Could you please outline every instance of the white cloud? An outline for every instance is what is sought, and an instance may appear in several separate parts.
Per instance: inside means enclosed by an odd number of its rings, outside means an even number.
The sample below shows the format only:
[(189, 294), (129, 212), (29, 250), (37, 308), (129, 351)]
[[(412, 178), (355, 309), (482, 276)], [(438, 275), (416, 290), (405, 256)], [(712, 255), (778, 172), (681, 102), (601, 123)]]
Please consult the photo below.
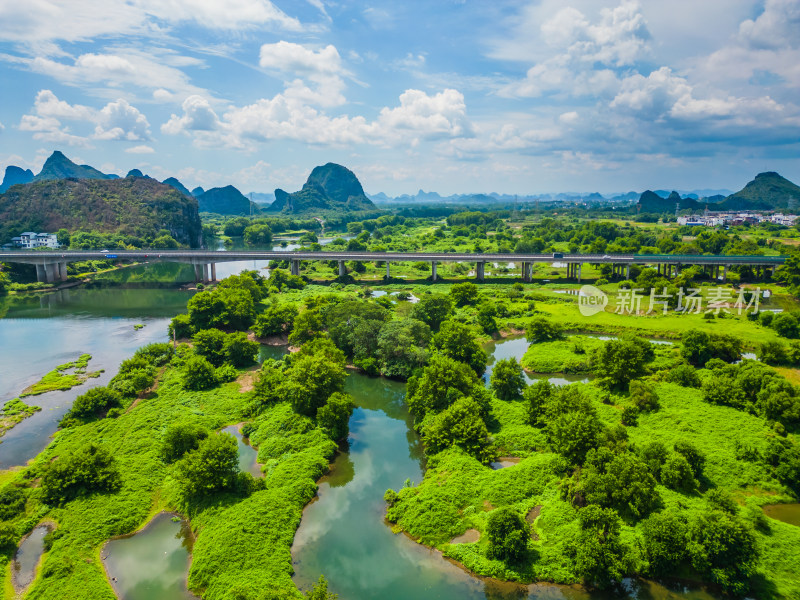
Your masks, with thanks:
[(288, 94), (278, 94), (270, 99), (261, 99), (250, 105), (230, 109), (220, 118), (202, 97), (191, 97), (184, 102), (182, 115), (173, 115), (160, 129), (167, 134), (192, 134), (197, 145), (204, 147), (224, 146), (242, 149), (251, 149), (254, 143), (278, 140), (292, 140), (314, 145), (337, 146), (365, 143), (380, 145), (403, 142), (417, 143), (422, 139), (434, 139), (471, 136), (474, 128), (466, 115), (466, 108), (463, 95), (455, 90), (448, 89), (433, 95), (417, 90), (406, 90), (400, 97), (400, 106), (383, 108), (375, 121), (370, 122), (362, 116), (330, 116)]
[(229, 30), (250, 30), (258, 28), (267, 28), (297, 32), (304, 28), (297, 19), (287, 15), (268, 0), (73, 0), (66, 2), (55, 0), (26, 0), (22, 2), (0, 2), (0, 40), (27, 43), (51, 40), (62, 40), (70, 42), (95, 39), (102, 36), (121, 35), (157, 35), (163, 31), (163, 25), (193, 22), (210, 29)]
[[(20, 131), (32, 131), (34, 139), (48, 142), (65, 143), (70, 145), (88, 147), (91, 139), (103, 140), (145, 141), (150, 137), (149, 124), (145, 116), (137, 109), (123, 99), (110, 102), (100, 110), (77, 104), (73, 105), (61, 100), (51, 90), (42, 90), (37, 94), (31, 113), (22, 116), (19, 127)], [(95, 126), (92, 134), (78, 135), (72, 132), (70, 127), (61, 122), (70, 121), (80, 126), (90, 124)]]
[(139, 110), (132, 106), (125, 99), (120, 99), (115, 102), (108, 103), (97, 115), (97, 124), (94, 135), (95, 139), (108, 140), (142, 141), (150, 138), (149, 124), (146, 118)]
[[(536, 97), (551, 92), (577, 96), (586, 95), (602, 95), (614, 92), (619, 82), (615, 70), (633, 65), (649, 53), (650, 35), (638, 1), (624, 0), (618, 7), (601, 9), (598, 21), (594, 24), (577, 8), (565, 7), (543, 21), (533, 22), (533, 18), (542, 19), (541, 13), (528, 11), (523, 21), (527, 30), (523, 32), (522, 26), (511, 39), (498, 42), (493, 55), (535, 62), (522, 81), (512, 82), (501, 90), (500, 95), (512, 97)], [(518, 50), (509, 48), (522, 34), (539, 42), (539, 48), (527, 55), (521, 55)]]
[(342, 77), (350, 74), (344, 69), (339, 53), (333, 45), (329, 45), (316, 51), (303, 45), (282, 41), (272, 44), (265, 44), (261, 46), (259, 63), (261, 67), (272, 71), (283, 77), (286, 85), (285, 96), (306, 103), (321, 106), (334, 106), (343, 104), (345, 99), (342, 93), (345, 86)]
[(170, 120), (161, 126), (161, 132), (168, 134), (177, 134), (182, 132), (199, 131), (211, 131), (218, 128), (219, 124), (219, 118), (205, 98), (197, 95), (193, 95), (186, 98), (182, 105), (183, 116), (172, 114)]
[[(187, 65), (185, 58), (165, 50), (147, 52), (130, 48), (120, 48), (107, 53), (88, 53), (80, 55), (70, 63), (39, 56), (33, 59), (21, 59), (32, 71), (50, 76), (65, 84), (76, 86), (96, 85), (105, 86), (99, 93), (103, 96), (115, 98), (119, 97), (121, 88), (129, 87), (138, 92), (142, 90), (153, 90), (151, 98), (157, 101), (173, 101), (175, 97), (183, 98), (192, 94), (206, 93), (205, 91), (191, 84), (188, 76), (173, 64)], [(196, 65), (203, 64), (192, 58), (190, 64)]]
[(128, 148), (124, 151), (127, 153), (136, 154), (151, 154), (156, 152), (152, 147), (145, 145), (139, 145), (132, 147)]
[(754, 20), (749, 19), (742, 22), (739, 28), (739, 37), (752, 48), (775, 49), (782, 49), (788, 47), (797, 48), (800, 44), (800, 36), (798, 32), (800, 28), (800, 3), (796, 0), (766, 0), (763, 12)]

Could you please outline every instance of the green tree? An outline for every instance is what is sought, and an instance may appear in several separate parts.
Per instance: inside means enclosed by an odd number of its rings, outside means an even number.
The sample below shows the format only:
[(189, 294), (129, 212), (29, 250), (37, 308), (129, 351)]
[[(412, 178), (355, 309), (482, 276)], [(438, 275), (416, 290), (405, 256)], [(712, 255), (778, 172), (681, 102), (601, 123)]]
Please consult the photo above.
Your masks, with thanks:
[(239, 330), (247, 330), (251, 325), (255, 318), (255, 304), (250, 290), (239, 288), (222, 288), (214, 291), (223, 303), (222, 312), (217, 316), (217, 320), (214, 324), (225, 328)]
[(477, 342), (469, 329), (463, 324), (453, 321), (446, 321), (441, 324), (439, 331), (433, 337), (433, 347), (441, 353), (454, 359), (467, 364), (480, 376), (485, 372), (487, 359), (487, 355)]
[(294, 321), (298, 314), (297, 307), (293, 304), (276, 304), (270, 306), (261, 314), (257, 318), (253, 330), (259, 338), (263, 338), (275, 335), (281, 335), (285, 333), (291, 333), (294, 323)]
[(293, 330), (289, 336), (289, 342), (293, 345), (300, 345), (311, 340), (321, 334), (324, 330), (324, 324), (321, 316), (318, 310), (314, 309), (302, 311), (294, 320)]
[(692, 468), (685, 456), (678, 453), (673, 453), (667, 460), (661, 469), (661, 481), (667, 487), (687, 494), (695, 491), (698, 487), (698, 483), (695, 479)]
[(62, 228), (57, 231), (56, 236), (58, 244), (63, 248), (68, 248), (70, 245), (70, 234), (68, 230), (64, 228)]
[(709, 360), (716, 358), (728, 362), (733, 362), (739, 359), (741, 355), (742, 345), (741, 341), (731, 336), (716, 334), (709, 334), (700, 330), (693, 329), (685, 332), (681, 338), (681, 354), (689, 363), (697, 367), (704, 367)]
[(259, 352), (260, 346), (257, 342), (249, 340), (246, 333), (242, 332), (237, 332), (225, 336), (223, 351), (226, 361), (234, 366), (239, 368), (248, 366), (254, 363)]
[(211, 435), (200, 441), (196, 449), (188, 452), (176, 465), (176, 476), (185, 495), (190, 497), (203, 495), (234, 488), (239, 470), (238, 461), (238, 452), (236, 440), (232, 435), (225, 433)]
[(501, 507), (490, 512), (487, 522), (487, 536), (489, 544), (488, 557), (513, 562), (517, 562), (524, 558), (527, 551), (527, 545), (530, 538), (530, 527), (518, 513), (509, 507)]
[(190, 314), (180, 314), (172, 319), (168, 328), (169, 337), (171, 338), (179, 339), (190, 338), (193, 334), (194, 330), (192, 324)]
[(693, 476), (698, 480), (702, 479), (705, 462), (705, 455), (691, 443), (683, 440), (680, 440), (674, 443), (674, 450), (686, 458), (692, 470)]
[(15, 485), (11, 484), (5, 486), (0, 492), (0, 520), (11, 520), (24, 511), (26, 502), (26, 495), (22, 488)]
[(352, 398), (348, 395), (340, 392), (335, 392), (328, 399), (325, 405), (321, 406), (317, 411), (316, 415), (317, 423), (323, 428), (334, 441), (346, 440), (349, 433), (349, 420), (351, 416), (355, 405)]
[(219, 323), (219, 316), (225, 308), (224, 302), (219, 296), (212, 292), (208, 291), (203, 291), (194, 295), (188, 302), (187, 307), (191, 324), (195, 330), (201, 330), (208, 329), (215, 326)]
[(600, 507), (596, 505), (590, 505), (579, 511), (578, 518), (580, 529), (576, 540), (573, 544), (571, 550), (575, 557), (574, 563), (576, 572), (588, 586), (602, 589), (620, 581), (626, 572), (626, 551), (620, 539), (620, 519), (613, 509)]
[(377, 355), (381, 362), (381, 369), (385, 376), (406, 379), (411, 376), (414, 370), (425, 365), (428, 360), (428, 353), (426, 349), (431, 339), (431, 331), (428, 325), (415, 319), (403, 319), (386, 323), (381, 329), (377, 339)]
[(450, 298), (442, 294), (423, 294), (418, 303), (413, 306), (410, 316), (415, 319), (425, 322), (432, 330), (438, 330), (440, 325), (452, 312), (453, 308)]
[(690, 553), (692, 566), (706, 578), (719, 585), (727, 592), (739, 595), (744, 594), (749, 590), (749, 580), (756, 570), (758, 551), (756, 539), (750, 527), (737, 517), (727, 512), (716, 510), (710, 510), (699, 514), (690, 527), (688, 548)]
[(319, 579), (312, 589), (305, 593), (304, 596), (307, 600), (337, 600), (339, 594), (335, 594), (328, 592), (328, 585), (324, 576), (320, 575)]
[(678, 567), (688, 559), (688, 523), (681, 515), (673, 511), (664, 511), (650, 515), (643, 523), (642, 527), (645, 555), (649, 563), (647, 570), (651, 575), (662, 576), (672, 575)]
[(219, 366), (225, 361), (225, 353), (226, 333), (214, 328), (197, 331), (193, 337), (193, 346), (196, 353), (205, 358), (214, 366)]
[(497, 315), (496, 309), (494, 305), (489, 303), (485, 303), (480, 306), (478, 311), (477, 318), (478, 324), (486, 334), (491, 334), (497, 331), (498, 327), (495, 318)]
[(522, 399), (522, 393), (526, 386), (522, 368), (514, 356), (509, 358), (499, 360), (494, 366), (491, 376), (491, 389), (499, 399), (506, 401), (518, 400)]
[(423, 428), (423, 440), (426, 445), (426, 454), (432, 455), (454, 446), (459, 447), (482, 462), (488, 462), (494, 455), (485, 423), (481, 416), (481, 408), (471, 397), (461, 397), (451, 405), (428, 420)]
[(243, 232), (244, 241), (247, 246), (270, 246), (272, 242), (272, 232), (269, 226), (265, 224), (252, 224), (245, 228)]
[(308, 355), (300, 356), (292, 361), (291, 367), (286, 372), (287, 383), (285, 387), (286, 395), (297, 412), (309, 416), (315, 416), (320, 408), (325, 405), (329, 397), (336, 392), (342, 392), (347, 375), (344, 368), (344, 361), (336, 362), (321, 353), (316, 355)]
[(546, 404), (556, 390), (556, 386), (552, 384), (546, 379), (541, 379), (528, 386), (523, 392), (523, 399), (526, 404), (527, 411), (528, 423), (535, 426), (540, 424), (543, 418)]
[(630, 381), (645, 374), (647, 363), (654, 358), (654, 352), (649, 342), (635, 337), (623, 337), (623, 338), (607, 341), (592, 354), (592, 362), (595, 372), (608, 387), (620, 389), (627, 387)]
[(591, 449), (587, 454), (579, 485), (587, 503), (614, 509), (619, 512), (628, 514), (636, 518), (643, 518), (660, 504), (660, 497), (656, 489), (657, 482), (653, 476), (647, 463), (631, 452), (615, 452), (607, 448)]
[(530, 323), (526, 329), (526, 340), (531, 343), (543, 342), (557, 340), (563, 338), (563, 332), (560, 326), (542, 317), (535, 317)]
[(429, 413), (436, 413), (445, 409), (464, 396), (474, 396), (476, 387), (482, 387), (479, 379), (473, 370), (467, 365), (441, 354), (433, 354), (430, 359), (429, 364), (425, 367), (421, 376), (410, 381), (407, 391), (407, 401), (411, 412), (420, 422)]
[(49, 465), (42, 478), (41, 486), (43, 501), (50, 505), (59, 505), (79, 496), (87, 495), (97, 492), (105, 492), (117, 490), (121, 484), (121, 477), (115, 460), (109, 451), (103, 447), (92, 443), (88, 443), (67, 454), (61, 455)]
[(182, 381), (185, 388), (191, 390), (204, 390), (213, 387), (217, 382), (214, 366), (205, 358), (201, 356), (193, 356), (188, 359), (184, 365)]
[(185, 422), (180, 422), (169, 425), (162, 436), (161, 443), (159, 449), (159, 455), (162, 460), (167, 463), (171, 463), (176, 461), (183, 457), (186, 453), (197, 449), (201, 441), (208, 437), (208, 430), (197, 424)]
[(86, 420), (100, 416), (110, 408), (120, 405), (120, 394), (114, 390), (101, 386), (89, 390), (75, 399), (71, 408), (64, 416), (64, 421), (74, 418), (82, 420)]
[(450, 295), (456, 307), (461, 307), (474, 304), (477, 300), (479, 295), (477, 285), (471, 282), (466, 282), (452, 285)]
[(598, 445), (599, 437), (603, 428), (590, 401), (584, 394), (580, 385), (570, 385), (562, 388), (553, 393), (545, 404), (544, 411), (545, 432), (553, 449), (574, 464), (582, 464), (585, 459), (587, 452)]
[(659, 399), (652, 385), (642, 380), (633, 380), (629, 382), (629, 395), (635, 407), (641, 412), (649, 412), (656, 411), (659, 407)]

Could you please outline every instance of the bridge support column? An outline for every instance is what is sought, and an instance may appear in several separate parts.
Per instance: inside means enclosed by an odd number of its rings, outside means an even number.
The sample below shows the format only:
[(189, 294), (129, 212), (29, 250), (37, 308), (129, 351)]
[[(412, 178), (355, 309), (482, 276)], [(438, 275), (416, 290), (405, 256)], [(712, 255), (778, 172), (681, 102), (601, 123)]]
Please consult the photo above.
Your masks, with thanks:
[(626, 267), (626, 271), (625, 275), (626, 279), (630, 280), (630, 264), (627, 264)]
[(386, 274), (385, 276), (387, 280), (391, 279), (390, 268), (390, 264), (387, 260), (385, 267), (386, 267)]
[(722, 281), (725, 282), (727, 281), (727, 277), (728, 265), (724, 265), (723, 268), (723, 270)]
[(61, 262), (57, 264), (58, 273), (58, 277), (61, 281), (65, 281), (68, 279), (67, 266), (67, 262)]
[(203, 277), (202, 266), (200, 263), (197, 263), (193, 265), (195, 274), (195, 282), (198, 283), (202, 281)]
[(341, 260), (339, 261), (338, 262), (338, 271), (339, 277), (342, 277), (346, 275), (346, 270), (345, 261)]
[(298, 260), (294, 260), (294, 259), (290, 261), (291, 267), (291, 274), (295, 276), (299, 276), (300, 272), (300, 261)]
[(476, 262), (476, 280), (483, 283), (485, 276), (484, 277), (485, 270), (485, 262)]
[(522, 278), (524, 282), (531, 282), (532, 276), (532, 263), (526, 262), (522, 262)]
[(579, 284), (581, 281), (581, 275), (582, 263), (578, 263), (577, 266), (577, 280)]
[(432, 270), (432, 276), (431, 278), (433, 282), (437, 281), (438, 276), (437, 275), (437, 264), (436, 260), (431, 262)]
[(44, 264), (36, 264), (37, 280), (39, 282), (52, 282), (52, 277), (51, 273), (48, 269), (48, 265)]
[(211, 272), (211, 278), (212, 282), (217, 280), (216, 273), (216, 263), (212, 263), (210, 264)]
[(204, 263), (203, 266), (203, 282), (207, 284), (210, 280), (210, 268), (209, 263)]

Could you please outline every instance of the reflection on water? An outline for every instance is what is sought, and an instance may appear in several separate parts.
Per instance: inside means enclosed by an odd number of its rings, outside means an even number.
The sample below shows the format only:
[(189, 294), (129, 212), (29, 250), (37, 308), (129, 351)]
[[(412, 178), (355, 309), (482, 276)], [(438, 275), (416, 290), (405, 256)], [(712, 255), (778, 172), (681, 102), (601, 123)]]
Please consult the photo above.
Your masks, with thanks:
[(15, 590), (20, 592), (26, 588), (34, 579), (36, 568), (44, 551), (44, 538), (50, 529), (48, 525), (40, 525), (33, 529), (29, 535), (23, 540), (14, 557), (12, 565), (13, 583)]
[(102, 550), (101, 556), (109, 579), (120, 600), (189, 600), (197, 598), (187, 590), (186, 583), (193, 540), (189, 524), (182, 519), (173, 520), (173, 515), (161, 512), (144, 529), (132, 535), (109, 541)]
[(252, 474), (255, 477), (262, 477), (263, 475), (261, 468), (257, 461), (257, 450), (250, 445), (243, 437), (238, 425), (232, 425), (222, 429), (223, 432), (233, 435), (236, 439), (239, 459), (238, 464), (240, 471)]
[[(484, 376), (484, 382), (488, 388), (494, 365), (497, 361), (513, 357), (520, 361), (530, 345), (522, 335), (518, 337), (511, 337), (501, 341), (487, 343), (483, 349), (489, 354), (489, 358)], [(585, 374), (574, 374), (560, 373), (556, 376), (537, 374), (532, 376), (527, 373), (522, 372), (527, 385), (539, 380), (546, 379), (552, 384), (562, 386), (578, 382), (585, 383), (591, 380), (592, 376)]]
[[(607, 600), (622, 598), (645, 600), (714, 600), (703, 589), (687, 589), (682, 585), (665, 586), (647, 581), (626, 581), (622, 590), (600, 594), (590, 594), (580, 588), (545, 584), (523, 585), (473, 577), (455, 565), (443, 559), (440, 553), (417, 544), (403, 534), (393, 534), (384, 520), (385, 504), (382, 498), (386, 488), (399, 489), (407, 479), (417, 483), (422, 479), (424, 466), (421, 444), (404, 403), (404, 384), (351, 372), (345, 388), (355, 399), (357, 407), (350, 421), (349, 448), (336, 457), (331, 472), (320, 481), (318, 497), (306, 508), (292, 548), (296, 582), (301, 589), (308, 589), (322, 573), (328, 578), (330, 592), (339, 593), (341, 600), (397, 600), (411, 598), (451, 600), (520, 600), (525, 598), (543, 600)], [(521, 357), (528, 344), (523, 338), (490, 345), (491, 361), (510, 356)]]

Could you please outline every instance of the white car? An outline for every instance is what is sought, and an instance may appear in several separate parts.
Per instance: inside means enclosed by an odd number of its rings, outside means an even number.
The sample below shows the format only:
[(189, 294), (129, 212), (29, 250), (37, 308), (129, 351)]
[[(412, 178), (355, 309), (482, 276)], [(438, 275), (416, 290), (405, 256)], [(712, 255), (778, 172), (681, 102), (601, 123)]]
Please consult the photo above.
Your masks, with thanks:
[(104, 249), (99, 252), (103, 253), (109, 253), (109, 250), (105, 249)]

